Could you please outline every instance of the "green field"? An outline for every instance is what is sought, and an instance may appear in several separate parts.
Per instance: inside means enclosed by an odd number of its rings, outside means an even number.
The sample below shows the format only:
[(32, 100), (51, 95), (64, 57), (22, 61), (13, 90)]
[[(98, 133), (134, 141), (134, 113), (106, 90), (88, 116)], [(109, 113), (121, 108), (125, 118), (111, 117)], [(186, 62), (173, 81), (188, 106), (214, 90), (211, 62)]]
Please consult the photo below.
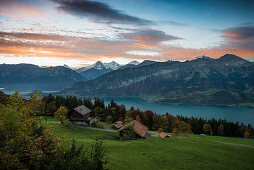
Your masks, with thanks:
[(64, 136), (69, 140), (75, 139), (78, 144), (83, 144), (88, 147), (92, 142), (94, 137), (98, 135), (104, 139), (104, 144), (107, 151), (107, 155), (109, 163), (108, 166), (109, 169), (173, 169), (247, 169), (254, 169), (254, 148), (250, 148), (238, 146), (234, 146), (217, 143), (216, 141), (244, 144), (250, 145), (254, 145), (254, 140), (246, 139), (233, 138), (210, 136), (191, 135), (191, 136), (184, 138), (173, 138), (161, 139), (157, 137), (152, 137), (148, 140), (142, 139), (136, 140), (120, 141), (118, 138), (118, 133), (99, 131), (89, 129), (73, 127), (66, 127), (56, 122), (52, 119), (48, 119), (47, 126), (53, 126), (57, 135)]

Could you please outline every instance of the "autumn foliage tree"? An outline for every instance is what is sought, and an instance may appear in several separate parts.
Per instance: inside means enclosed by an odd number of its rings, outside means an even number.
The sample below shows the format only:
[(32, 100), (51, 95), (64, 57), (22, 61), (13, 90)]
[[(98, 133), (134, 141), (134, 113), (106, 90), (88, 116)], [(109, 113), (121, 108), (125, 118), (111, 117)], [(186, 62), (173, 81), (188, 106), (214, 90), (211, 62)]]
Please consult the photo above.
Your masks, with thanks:
[(40, 117), (36, 116), (40, 113), (41, 99), (38, 93), (31, 97), (29, 101), (24, 100), (17, 92), (7, 99), (6, 104), (0, 104), (0, 169), (94, 169), (95, 166), (98, 169), (103, 169), (105, 164), (105, 152), (102, 144), (97, 138), (95, 141), (90, 153), (85, 151), (82, 146), (78, 147), (74, 142), (70, 148), (63, 143), (67, 142), (56, 136), (51, 129), (45, 127), (42, 122)]
[(178, 119), (177, 121), (177, 127), (173, 129), (172, 134), (174, 136), (185, 136), (191, 134), (192, 134), (191, 128), (190, 125), (183, 121), (180, 121), (180, 123)]
[(210, 134), (208, 133), (212, 134), (212, 129), (210, 124), (204, 124), (203, 127), (203, 132), (207, 134)]
[(218, 135), (223, 136), (224, 134), (224, 127), (221, 123), (218, 128), (217, 133)]
[(60, 106), (58, 110), (54, 113), (54, 118), (59, 121), (61, 122), (62, 125), (67, 119), (67, 117), (68, 109), (64, 106)]
[(56, 157), (58, 157), (62, 147), (58, 137), (57, 137), (50, 131), (44, 128), (40, 121), (39, 117), (35, 117), (36, 113), (39, 109), (40, 103), (41, 105), (41, 100), (38, 94), (34, 95), (30, 101), (26, 102), (24, 101), (22, 96), (16, 93), (9, 97), (5, 106), (0, 104), (0, 162), (1, 168), (6, 169), (27, 169), (32, 167), (35, 169), (42, 166), (42, 162), (46, 164), (51, 161)]

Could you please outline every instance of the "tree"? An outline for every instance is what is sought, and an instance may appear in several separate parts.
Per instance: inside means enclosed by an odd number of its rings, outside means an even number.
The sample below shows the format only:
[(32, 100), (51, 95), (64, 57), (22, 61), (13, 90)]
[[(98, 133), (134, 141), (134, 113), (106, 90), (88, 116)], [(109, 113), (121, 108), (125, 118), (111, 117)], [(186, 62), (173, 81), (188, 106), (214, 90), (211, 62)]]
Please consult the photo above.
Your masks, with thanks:
[(160, 129), (160, 121), (161, 123), (160, 119), (161, 119), (160, 115), (155, 115), (157, 114), (153, 115), (153, 123), (152, 130), (158, 130), (159, 127)]
[(161, 126), (160, 127), (164, 130), (162, 131), (167, 131), (168, 133), (169, 129), (169, 125), (167, 116), (162, 116), (161, 119)]
[(59, 121), (61, 122), (62, 125), (67, 119), (66, 116), (67, 118), (68, 109), (64, 106), (60, 106), (58, 110), (54, 113), (54, 118)]
[(95, 118), (96, 117), (100, 117), (101, 116), (103, 112), (102, 108), (101, 108), (97, 106), (96, 106), (94, 110), (93, 110)]
[(106, 117), (106, 121), (110, 123), (112, 123), (112, 115), (111, 117), (110, 115)]
[(247, 129), (244, 134), (244, 138), (252, 138), (252, 135), (251, 134)]
[(128, 117), (124, 120), (124, 124), (127, 124), (133, 121), (134, 120), (130, 117)]
[(22, 95), (21, 97), (16, 93), (9, 97), (6, 106), (0, 105), (0, 146), (0, 162), (1, 168), (6, 169), (39, 169), (43, 163), (46, 164), (51, 160), (57, 156), (61, 150), (62, 146), (57, 137), (55, 136), (41, 124), (39, 117), (35, 117), (41, 102), (41, 100), (38, 94), (36, 94), (32, 97), (30, 101), (24, 101)]
[(191, 128), (190, 125), (183, 121), (181, 121), (177, 126), (177, 127), (173, 129), (172, 134), (173, 136), (177, 136), (182, 135), (180, 136), (185, 135), (192, 134)]
[(217, 131), (217, 134), (221, 136), (224, 136), (224, 126), (221, 124), (220, 124)]
[(142, 123), (141, 118), (138, 114), (136, 117), (136, 119), (137, 121), (141, 123)]
[(212, 129), (210, 124), (204, 124), (203, 127), (203, 132), (208, 134), (209, 132), (212, 136)]
[(105, 163), (106, 165), (104, 148), (102, 142), (96, 139), (91, 150), (84, 150), (82, 146), (78, 147), (74, 142), (71, 147), (67, 147), (64, 143), (67, 143), (63, 139), (56, 136), (51, 129), (47, 129), (42, 123), (40, 118), (37, 116), (41, 101), (40, 97), (37, 94), (28, 101), (22, 100), (24, 98), (16, 93), (7, 99), (6, 105), (0, 104), (0, 169), (104, 169)]

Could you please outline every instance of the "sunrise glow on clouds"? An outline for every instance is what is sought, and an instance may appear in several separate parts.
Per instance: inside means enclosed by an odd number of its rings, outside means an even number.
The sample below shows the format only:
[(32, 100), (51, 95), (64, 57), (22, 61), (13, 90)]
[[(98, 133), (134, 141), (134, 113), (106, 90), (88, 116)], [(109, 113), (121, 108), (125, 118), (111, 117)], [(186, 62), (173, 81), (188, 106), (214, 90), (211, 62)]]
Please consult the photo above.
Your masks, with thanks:
[(110, 1), (78, 0), (0, 0), (0, 63), (8, 63), (12, 64), (23, 63), (30, 63), (42, 66), (53, 66), (66, 64), (72, 67), (80, 67), (88, 65), (100, 60), (104, 62), (116, 61), (121, 64), (125, 64), (133, 60), (155, 60), (159, 61), (192, 59), (201, 55), (206, 55), (215, 58), (219, 57), (227, 53), (232, 53), (245, 58), (254, 58), (254, 2), (247, 0), (243, 2), (233, 1), (216, 2), (211, 0), (203, 1), (196, 1), (191, 4), (186, 0), (168, 2), (163, 0), (155, 1), (150, 0), (132, 1), (108, 0)]

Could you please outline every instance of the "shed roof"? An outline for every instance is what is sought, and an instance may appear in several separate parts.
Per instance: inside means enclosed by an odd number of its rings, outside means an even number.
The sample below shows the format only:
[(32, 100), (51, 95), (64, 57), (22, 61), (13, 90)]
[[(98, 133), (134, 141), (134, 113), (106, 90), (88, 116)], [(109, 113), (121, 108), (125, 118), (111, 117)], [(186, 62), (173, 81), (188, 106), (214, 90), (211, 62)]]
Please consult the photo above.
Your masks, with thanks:
[(114, 125), (117, 129), (120, 129), (122, 126), (123, 125), (119, 123)]
[(148, 129), (149, 128), (145, 126), (136, 120), (133, 121), (125, 125), (118, 130), (119, 131), (121, 131), (131, 126), (133, 126), (135, 133), (136, 133), (142, 137), (144, 137)]
[(85, 115), (86, 115), (91, 112), (91, 110), (85, 106), (83, 105), (81, 105), (73, 109), (84, 116)]
[(170, 137), (168, 135), (163, 132), (162, 131), (159, 135), (160, 138)]
[(120, 121), (116, 121), (118, 122), (115, 122), (115, 124), (122, 124), (124, 122)]

